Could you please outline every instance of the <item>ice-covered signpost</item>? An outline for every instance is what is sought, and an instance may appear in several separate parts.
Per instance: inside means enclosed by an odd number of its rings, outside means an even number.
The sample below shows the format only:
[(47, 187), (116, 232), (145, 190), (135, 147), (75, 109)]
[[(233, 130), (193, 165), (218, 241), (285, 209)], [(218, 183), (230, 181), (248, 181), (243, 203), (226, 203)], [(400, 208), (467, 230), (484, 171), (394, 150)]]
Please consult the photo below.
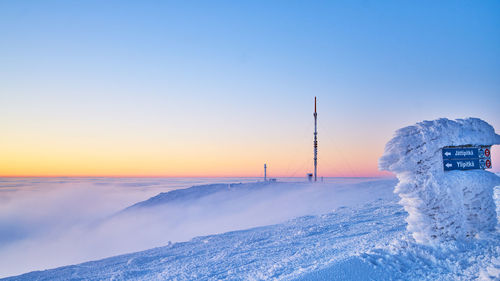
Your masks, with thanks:
[(443, 119), (422, 122), (398, 130), (393, 138), (386, 145), (384, 154), (379, 160), (379, 169), (394, 172), (400, 181), (394, 190), (401, 198), (400, 202), (408, 213), (407, 221), (409, 230), (418, 243), (433, 244), (444, 241), (475, 237), (479, 232), (493, 230), (497, 222), (496, 217), (495, 204), (493, 200), (493, 188), (500, 184), (500, 177), (483, 169), (491, 167), (490, 145), (500, 144), (500, 136), (496, 134), (492, 126), (477, 118), (455, 120)]

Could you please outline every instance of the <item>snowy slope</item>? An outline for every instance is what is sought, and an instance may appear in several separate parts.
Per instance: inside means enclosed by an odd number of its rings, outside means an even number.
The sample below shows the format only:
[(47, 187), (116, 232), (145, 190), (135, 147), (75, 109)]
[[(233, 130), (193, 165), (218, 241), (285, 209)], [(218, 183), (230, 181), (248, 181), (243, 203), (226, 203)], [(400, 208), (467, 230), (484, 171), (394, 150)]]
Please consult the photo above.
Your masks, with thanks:
[[(240, 183), (218, 184), (212, 184), (193, 186), (189, 188), (175, 190), (167, 192), (163, 192), (144, 201), (135, 204), (125, 209), (124, 212), (129, 212), (145, 208), (155, 207), (171, 203), (191, 201), (219, 193), (226, 193), (240, 191), (254, 191), (273, 186), (275, 190), (285, 185), (288, 188), (297, 186), (297, 184), (276, 182), (257, 182), (255, 183), (248, 183), (244, 184)], [(304, 186), (305, 183), (301, 183), (300, 186)]]
[[(473, 241), (461, 241), (444, 244), (438, 247), (430, 247), (416, 244), (405, 229), (407, 213), (397, 202), (398, 198), (393, 194), (394, 180), (381, 180), (354, 184), (351, 189), (345, 188), (338, 193), (341, 198), (359, 197), (364, 199), (354, 204), (339, 205), (323, 215), (303, 216), (281, 223), (214, 235), (197, 237), (187, 242), (173, 243), (159, 248), (51, 270), (33, 272), (5, 280), (222, 280), (407, 280), (470, 280), (475, 279), (494, 280), (500, 278), (500, 238), (498, 232), (485, 233)], [(497, 207), (499, 190), (495, 190)]]
[(359, 209), (341, 208), (329, 214), (317, 216), (307, 216), (291, 220), (285, 223), (216, 235), (199, 237), (187, 242), (174, 244), (164, 247), (146, 251), (49, 271), (31, 273), (11, 280), (64, 280), (70, 278), (95, 279), (123, 279), (204, 280), (236, 279), (245, 280), (275, 278), (288, 278), (297, 277), (306, 272), (321, 268), (335, 261), (339, 261), (356, 254), (365, 252), (373, 247), (372, 243), (386, 244), (399, 235), (404, 228), (404, 211), (394, 202), (388, 205), (382, 200), (376, 200)]
[[(345, 179), (340, 178), (336, 179), (328, 179), (325, 183), (313, 184), (306, 182), (265, 182), (261, 181), (248, 183), (235, 183), (215, 184), (199, 185), (188, 188), (164, 192), (126, 208), (120, 214), (143, 210), (154, 207), (159, 207), (171, 204), (180, 203), (195, 203), (195, 201), (202, 199), (209, 199), (223, 203), (222, 200), (235, 200), (256, 196), (266, 196), (268, 200), (273, 200), (277, 197), (287, 194), (299, 195), (309, 197), (325, 196), (328, 197), (342, 195), (341, 198), (345, 197), (343, 194), (346, 188), (364, 188), (368, 185), (373, 191), (375, 185), (379, 185), (391, 180), (382, 181), (375, 178), (349, 178)], [(350, 197), (349, 202), (360, 201)], [(357, 198), (365, 199), (361, 193)], [(328, 206), (332, 206), (331, 201)]]
[[(325, 214), (341, 206), (349, 207), (364, 203), (375, 196), (390, 197), (396, 179), (378, 180), (363, 178), (326, 178), (323, 184), (309, 184), (305, 182), (265, 184), (254, 179), (252, 183), (228, 185), (229, 179), (221, 179), (221, 184), (212, 184), (171, 191), (179, 184), (196, 184), (197, 179), (151, 179), (101, 179), (43, 179), (23, 180), (22, 189), (14, 192), (10, 198), (0, 204), (0, 278), (16, 275), (35, 270), (41, 270), (90, 261), (123, 254), (141, 251), (177, 242), (184, 242), (198, 236), (210, 235), (280, 223), (300, 216)], [(19, 184), (19, 180), (8, 180), (5, 185)], [(139, 201), (135, 208), (124, 209)], [(241, 179), (234, 178), (231, 182), (240, 182)]]

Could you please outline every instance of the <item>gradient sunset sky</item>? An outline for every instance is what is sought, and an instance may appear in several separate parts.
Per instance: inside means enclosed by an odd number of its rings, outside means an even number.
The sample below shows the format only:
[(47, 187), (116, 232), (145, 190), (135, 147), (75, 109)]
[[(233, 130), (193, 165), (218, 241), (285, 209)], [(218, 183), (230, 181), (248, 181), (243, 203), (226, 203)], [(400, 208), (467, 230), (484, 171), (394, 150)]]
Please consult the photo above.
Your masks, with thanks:
[[(479, 117), (500, 130), (500, 1), (286, 1), (0, 1), (0, 176), (262, 176), (264, 163), (268, 163), (270, 176), (303, 176), (312, 170), (312, 156), (314, 96), (318, 96), (319, 176), (367, 176), (388, 175), (377, 170), (377, 159), (381, 156), (385, 144), (398, 128), (441, 117), (454, 118)], [(493, 148), (493, 171), (500, 172), (500, 148)]]

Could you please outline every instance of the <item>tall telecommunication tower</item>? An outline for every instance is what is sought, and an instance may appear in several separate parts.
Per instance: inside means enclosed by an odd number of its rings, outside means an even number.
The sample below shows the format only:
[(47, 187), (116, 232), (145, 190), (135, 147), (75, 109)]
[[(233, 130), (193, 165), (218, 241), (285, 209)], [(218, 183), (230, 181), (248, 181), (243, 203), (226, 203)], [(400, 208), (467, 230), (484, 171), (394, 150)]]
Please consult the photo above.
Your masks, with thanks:
[(314, 112), (313, 117), (314, 115), (314, 180), (316, 183), (317, 179), (317, 119), (316, 102), (316, 98), (315, 96), (315, 101)]

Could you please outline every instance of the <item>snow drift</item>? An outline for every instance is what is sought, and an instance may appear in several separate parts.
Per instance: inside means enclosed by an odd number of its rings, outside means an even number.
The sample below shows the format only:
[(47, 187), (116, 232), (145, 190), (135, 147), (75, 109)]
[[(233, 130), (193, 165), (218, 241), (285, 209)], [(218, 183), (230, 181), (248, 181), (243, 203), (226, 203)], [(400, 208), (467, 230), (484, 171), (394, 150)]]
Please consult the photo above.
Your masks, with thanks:
[(398, 130), (393, 138), (386, 145), (384, 154), (379, 160), (379, 169), (394, 172), (400, 180), (394, 191), (401, 197), (400, 203), (409, 214), (407, 219), (408, 229), (417, 242), (427, 244), (472, 237), (483, 231), (494, 230), (497, 222), (495, 206), (493, 199), (493, 187), (500, 184), (500, 178), (493, 173), (482, 170), (456, 171), (443, 172), (442, 148), (448, 146), (473, 145), (489, 145), (500, 144), (500, 136), (496, 134), (493, 127), (480, 119), (474, 118), (451, 120), (445, 118), (432, 121), (425, 121)]

